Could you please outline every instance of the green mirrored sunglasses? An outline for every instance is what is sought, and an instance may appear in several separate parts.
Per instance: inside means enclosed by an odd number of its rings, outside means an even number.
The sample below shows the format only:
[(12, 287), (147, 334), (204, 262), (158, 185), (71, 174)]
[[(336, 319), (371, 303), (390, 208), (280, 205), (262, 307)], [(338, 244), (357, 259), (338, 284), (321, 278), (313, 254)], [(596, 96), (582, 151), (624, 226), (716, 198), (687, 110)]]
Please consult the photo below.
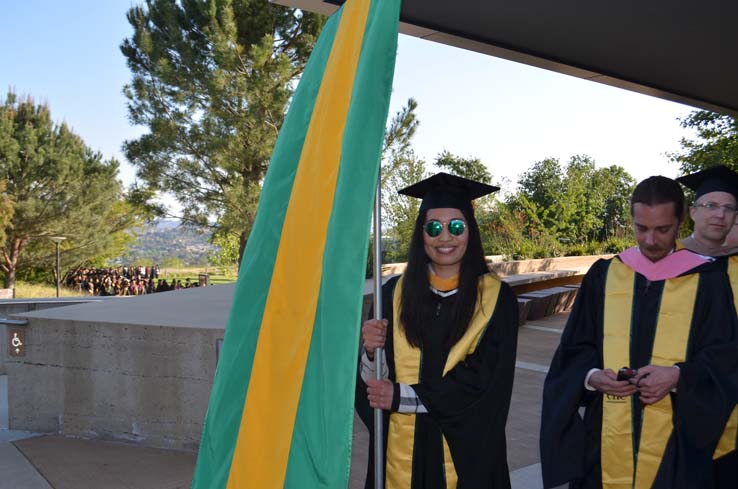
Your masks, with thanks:
[[(461, 219), (451, 219), (447, 224), (448, 232), (454, 236), (459, 236), (464, 233), (466, 226), (465, 222)], [(446, 223), (436, 220), (430, 220), (425, 225), (425, 231), (428, 236), (432, 237), (436, 237), (440, 235), (443, 229), (443, 225)]]

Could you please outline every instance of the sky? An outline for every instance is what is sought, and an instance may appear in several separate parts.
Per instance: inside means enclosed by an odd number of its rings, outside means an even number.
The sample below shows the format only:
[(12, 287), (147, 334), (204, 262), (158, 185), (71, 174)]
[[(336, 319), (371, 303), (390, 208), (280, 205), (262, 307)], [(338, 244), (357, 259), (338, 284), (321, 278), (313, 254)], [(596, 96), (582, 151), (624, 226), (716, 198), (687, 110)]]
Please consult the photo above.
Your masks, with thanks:
[[(619, 164), (638, 180), (656, 174), (677, 177), (679, 168), (668, 160), (667, 153), (678, 150), (681, 137), (692, 137), (693, 133), (680, 127), (679, 120), (695, 109), (687, 106), (489, 56), (400, 35), (390, 117), (412, 97), (417, 100), (420, 125), (412, 146), (429, 164), (444, 149), (461, 156), (479, 158), (490, 170), (494, 182), (511, 192), (520, 175), (534, 163), (550, 156), (566, 163), (572, 155), (590, 155), (600, 167)], [(121, 150), (122, 143), (145, 132), (145, 128), (130, 126), (122, 88), (132, 78), (118, 46), (133, 33), (125, 14), (138, 0), (70, 0), (62, 3), (49, 0), (0, 0), (0, 99), (4, 99), (8, 89), (48, 104), (54, 121), (65, 121), (90, 147), (121, 162), (120, 178), (127, 186), (135, 180), (135, 171), (126, 161)]]

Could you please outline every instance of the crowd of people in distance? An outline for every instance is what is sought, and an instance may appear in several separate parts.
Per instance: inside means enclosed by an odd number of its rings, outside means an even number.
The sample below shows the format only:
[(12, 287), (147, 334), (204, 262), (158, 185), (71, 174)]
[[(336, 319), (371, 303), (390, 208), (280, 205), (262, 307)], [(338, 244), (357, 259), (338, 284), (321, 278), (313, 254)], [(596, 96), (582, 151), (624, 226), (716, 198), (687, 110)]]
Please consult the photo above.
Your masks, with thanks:
[(160, 270), (158, 265), (152, 266), (122, 266), (103, 268), (82, 268), (68, 273), (64, 281), (65, 286), (81, 293), (98, 296), (135, 296), (159, 292), (163, 292), (199, 286), (199, 281), (188, 278), (168, 281), (159, 277)]

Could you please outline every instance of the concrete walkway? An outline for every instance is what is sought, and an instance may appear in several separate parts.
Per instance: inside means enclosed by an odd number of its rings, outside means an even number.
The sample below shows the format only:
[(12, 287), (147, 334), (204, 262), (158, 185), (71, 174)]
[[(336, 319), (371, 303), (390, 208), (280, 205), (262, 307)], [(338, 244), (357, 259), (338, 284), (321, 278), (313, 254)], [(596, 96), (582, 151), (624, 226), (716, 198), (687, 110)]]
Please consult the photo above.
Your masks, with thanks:
[(0, 430), (0, 489), (51, 489), (50, 485), (25, 456), (16, 447), (12, 442), (37, 435), (31, 433), (18, 431), (4, 430)]
[[(189, 489), (196, 460), (196, 453), (148, 448), (133, 445), (95, 440), (84, 440), (51, 435), (45, 436), (24, 432), (0, 430), (0, 489)], [(513, 489), (541, 489), (538, 441), (542, 387), (550, 360), (559, 341), (567, 315), (563, 314), (525, 323), (519, 332), (516, 374), (509, 418), (507, 426), (508, 458)], [(353, 454), (349, 489), (363, 489), (366, 469), (368, 434), (360, 421), (355, 418)]]

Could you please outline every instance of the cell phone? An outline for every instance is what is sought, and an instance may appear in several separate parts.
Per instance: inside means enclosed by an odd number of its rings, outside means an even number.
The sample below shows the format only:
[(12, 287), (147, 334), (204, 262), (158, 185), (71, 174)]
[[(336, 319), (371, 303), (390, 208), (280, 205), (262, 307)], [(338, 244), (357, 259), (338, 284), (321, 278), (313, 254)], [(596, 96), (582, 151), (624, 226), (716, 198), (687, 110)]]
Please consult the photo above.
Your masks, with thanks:
[(617, 377), (617, 381), (623, 381), (628, 380), (636, 376), (637, 375), (637, 371), (638, 370), (627, 367), (622, 367), (618, 372)]

